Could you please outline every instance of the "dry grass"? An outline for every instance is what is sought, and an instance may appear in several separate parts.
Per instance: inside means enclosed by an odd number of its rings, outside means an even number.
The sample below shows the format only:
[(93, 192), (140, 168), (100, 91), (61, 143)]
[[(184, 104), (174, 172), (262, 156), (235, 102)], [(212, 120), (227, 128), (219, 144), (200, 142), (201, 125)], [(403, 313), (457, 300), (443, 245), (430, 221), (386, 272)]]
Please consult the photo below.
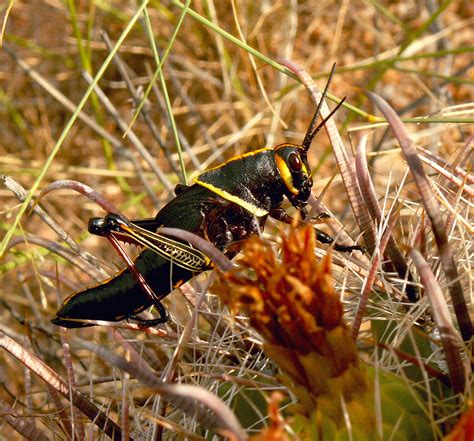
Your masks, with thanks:
[[(10, 176), (37, 196), (43, 187), (61, 178), (81, 181), (101, 192), (131, 219), (150, 217), (173, 195), (165, 185), (179, 182), (180, 159), (189, 178), (233, 155), (286, 141), (300, 142), (315, 108), (307, 92), (283, 68), (269, 65), (267, 60), (289, 59), (301, 64), (322, 87), (333, 61), (339, 66), (330, 91), (354, 107), (338, 112), (337, 123), (346, 140), (357, 146), (363, 134), (368, 135), (368, 163), (380, 204), (400, 212), (393, 231), (404, 252), (410, 245), (420, 249), (436, 272), (438, 256), (415, 185), (397, 143), (385, 124), (375, 125), (372, 115), (379, 114), (361, 91), (367, 89), (382, 95), (404, 120), (414, 142), (437, 157), (433, 159), (462, 182), (442, 178), (439, 171), (426, 166), (443, 213), (468, 306), (473, 304), (472, 261), (472, 195), (460, 190), (467, 183), (472, 189), (472, 176), (453, 171), (452, 165), (469, 172), (472, 168), (472, 141), (474, 116), (472, 47), (474, 22), (472, 2), (462, 1), (438, 2), (389, 2), (388, 8), (377, 2), (250, 1), (237, 3), (193, 0), (191, 7), (201, 18), (186, 15), (162, 68), (166, 87), (158, 79), (145, 108), (162, 142), (162, 148), (144, 118), (138, 117), (131, 128), (165, 177), (165, 184), (138, 152), (131, 136), (122, 139), (124, 129), (93, 93), (84, 104), (83, 113), (113, 138), (108, 141), (80, 118), (68, 128), (68, 121), (89, 88), (82, 71), (95, 76), (110, 52), (100, 33), (106, 32), (114, 45), (138, 9), (136, 2), (14, 2), (11, 11), (0, 5), (0, 16), (6, 24), (0, 56), (0, 174)], [(66, 378), (60, 338), (70, 340), (77, 387), (126, 431), (150, 439), (155, 437), (156, 423), (164, 414), (167, 439), (179, 438), (184, 429), (207, 437), (204, 427), (175, 408), (160, 413), (157, 395), (83, 346), (81, 337), (128, 357), (135, 364), (141, 357), (159, 376), (205, 387), (227, 401), (249, 433), (260, 426), (266, 414), (263, 389), (281, 389), (268, 360), (249, 339), (248, 327), (239, 318), (234, 327), (227, 311), (210, 294), (187, 345), (178, 345), (179, 336), (193, 311), (195, 288), (208, 286), (206, 277), (169, 296), (167, 303), (177, 323), (159, 333), (99, 327), (61, 334), (49, 321), (61, 300), (75, 288), (92, 284), (95, 277), (105, 278), (90, 266), (81, 269), (46, 248), (30, 244), (5, 248), (12, 237), (41, 238), (64, 244), (38, 216), (25, 213), (15, 222), (21, 209), (17, 198), (4, 186), (0, 190), (2, 251), (0, 297), (2, 330)], [(408, 383), (430, 398), (426, 413), (433, 424), (433, 439), (439, 439), (451, 429), (470, 397), (469, 389), (458, 401), (443, 386), (395, 355), (398, 350), (432, 362), (442, 371), (441, 354), (413, 336), (416, 321), (428, 335), (429, 302), (400, 306), (400, 286), (379, 272), (368, 308), (373, 321), (366, 321), (359, 341), (369, 346), (366, 359), (406, 378)], [(2, 350), (0, 401), (3, 410), (9, 405), (49, 436), (66, 437), (58, 421), (62, 418), (86, 421), (84, 415), (61, 414), (44, 384)], [(86, 251), (97, 257), (109, 275), (120, 262), (106, 240), (85, 234), (89, 217), (104, 215), (102, 210), (79, 194), (65, 191), (52, 193), (43, 199), (40, 206)], [(319, 195), (334, 176), (322, 200), (355, 240), (362, 236), (352, 214), (327, 136), (322, 133), (314, 141), (309, 160), (315, 172), (313, 191)], [(157, 62), (142, 14), (117, 51), (139, 96), (144, 93)], [(150, 2), (146, 8), (160, 58), (165, 53), (178, 26), (181, 10), (174, 2)], [(127, 126), (137, 107), (114, 60), (97, 82)], [(336, 289), (347, 294), (348, 321), (352, 321), (367, 273), (349, 264), (347, 255), (335, 256)], [(372, 347), (375, 333), (386, 333), (382, 341), (391, 349), (379, 352)], [(7, 440), (19, 435), (4, 422), (0, 430)], [(179, 157), (173, 120), (185, 153)], [(267, 227), (268, 238), (276, 239), (274, 223)], [(59, 94), (73, 104), (68, 110), (57, 98)], [(447, 294), (443, 273), (437, 273), (439, 284)], [(86, 423), (96, 439), (106, 436)], [(171, 104), (173, 119), (167, 111), (166, 99)], [(240, 48), (227, 34), (241, 41)], [(173, 359), (176, 347), (183, 351)]]

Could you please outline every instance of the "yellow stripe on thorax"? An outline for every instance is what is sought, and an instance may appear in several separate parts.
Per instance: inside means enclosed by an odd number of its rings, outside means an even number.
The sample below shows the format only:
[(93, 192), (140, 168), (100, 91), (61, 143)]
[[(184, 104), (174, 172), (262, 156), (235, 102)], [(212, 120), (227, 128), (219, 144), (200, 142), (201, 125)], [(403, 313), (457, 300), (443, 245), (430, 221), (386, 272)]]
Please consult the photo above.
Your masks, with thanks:
[(228, 201), (233, 202), (242, 207), (248, 211), (255, 216), (260, 217), (267, 215), (268, 211), (257, 206), (236, 196), (231, 194), (226, 191), (211, 184), (204, 182), (200, 181), (198, 176), (195, 180), (196, 183), (204, 187)]

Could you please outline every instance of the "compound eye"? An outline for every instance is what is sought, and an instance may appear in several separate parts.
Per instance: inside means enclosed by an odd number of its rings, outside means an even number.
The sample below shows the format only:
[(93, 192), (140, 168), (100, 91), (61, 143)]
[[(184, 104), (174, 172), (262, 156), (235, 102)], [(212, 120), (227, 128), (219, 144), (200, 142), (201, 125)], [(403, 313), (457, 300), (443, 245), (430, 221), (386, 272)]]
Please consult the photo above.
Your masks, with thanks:
[(104, 218), (95, 217), (90, 219), (89, 220), (88, 225), (88, 229), (89, 233), (100, 236), (104, 234), (106, 223)]
[(291, 170), (295, 172), (298, 172), (302, 170), (303, 165), (300, 157), (294, 152), (293, 152), (288, 155), (288, 164)]

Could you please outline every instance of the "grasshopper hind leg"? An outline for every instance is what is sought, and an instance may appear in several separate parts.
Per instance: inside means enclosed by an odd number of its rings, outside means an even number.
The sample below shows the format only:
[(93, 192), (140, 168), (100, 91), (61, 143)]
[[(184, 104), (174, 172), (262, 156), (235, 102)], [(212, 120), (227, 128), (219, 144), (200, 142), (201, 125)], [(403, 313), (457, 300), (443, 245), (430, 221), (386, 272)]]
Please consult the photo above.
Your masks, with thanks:
[(171, 319), (167, 310), (161, 302), (154, 302), (153, 305), (158, 309), (159, 317), (155, 319), (143, 319), (136, 315), (132, 315), (128, 317), (128, 320), (135, 322), (139, 327), (146, 328), (157, 326), (168, 322)]

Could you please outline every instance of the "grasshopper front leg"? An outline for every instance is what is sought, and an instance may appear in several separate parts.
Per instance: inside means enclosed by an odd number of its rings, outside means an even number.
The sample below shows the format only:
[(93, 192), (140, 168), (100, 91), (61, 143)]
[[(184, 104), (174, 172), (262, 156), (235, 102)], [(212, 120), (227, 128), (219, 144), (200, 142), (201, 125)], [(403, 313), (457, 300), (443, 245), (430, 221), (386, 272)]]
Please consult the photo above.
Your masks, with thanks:
[[(338, 251), (345, 252), (350, 252), (356, 250), (360, 251), (364, 253), (366, 250), (364, 246), (358, 245), (354, 245), (350, 246), (337, 243), (331, 236), (315, 227), (316, 232), (316, 236), (318, 241), (325, 244), (333, 244), (334, 249)], [(271, 210), (269, 214), (272, 218), (291, 225), (295, 221), (284, 209), (279, 207)], [(301, 220), (297, 222), (302, 223)]]

